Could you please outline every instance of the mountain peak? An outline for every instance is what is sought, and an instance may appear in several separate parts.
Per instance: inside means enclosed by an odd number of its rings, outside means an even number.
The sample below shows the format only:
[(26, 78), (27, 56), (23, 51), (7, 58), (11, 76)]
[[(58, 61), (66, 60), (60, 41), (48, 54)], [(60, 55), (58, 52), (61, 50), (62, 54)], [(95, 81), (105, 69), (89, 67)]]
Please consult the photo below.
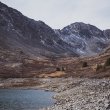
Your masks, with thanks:
[(81, 29), (90, 30), (101, 30), (97, 28), (97, 27), (90, 24), (88, 24), (81, 22), (76, 22), (74, 23), (73, 23), (63, 28), (63, 29), (68, 28), (74, 30), (83, 30)]

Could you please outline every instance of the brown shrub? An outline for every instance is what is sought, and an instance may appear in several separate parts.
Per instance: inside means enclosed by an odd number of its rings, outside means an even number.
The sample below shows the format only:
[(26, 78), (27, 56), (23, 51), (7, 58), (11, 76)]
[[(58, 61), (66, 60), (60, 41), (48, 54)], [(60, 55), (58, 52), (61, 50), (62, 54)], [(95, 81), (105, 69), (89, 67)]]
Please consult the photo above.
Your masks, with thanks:
[(60, 71), (62, 70), (58, 67), (57, 66), (56, 71)]
[(91, 68), (96, 72), (100, 71), (104, 71), (105, 69), (105, 65), (103, 64), (97, 64)]
[(105, 65), (106, 66), (110, 66), (110, 58), (108, 58), (105, 62), (104, 66)]
[(88, 66), (87, 62), (82, 62), (82, 67), (87, 67)]

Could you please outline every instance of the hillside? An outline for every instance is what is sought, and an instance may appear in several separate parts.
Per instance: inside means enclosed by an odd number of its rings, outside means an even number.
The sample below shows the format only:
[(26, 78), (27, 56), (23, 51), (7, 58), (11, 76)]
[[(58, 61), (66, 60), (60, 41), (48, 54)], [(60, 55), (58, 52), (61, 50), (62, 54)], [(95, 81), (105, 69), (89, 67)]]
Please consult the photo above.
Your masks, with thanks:
[[(95, 26), (88, 24), (86, 24), (81, 22), (71, 23), (73, 24), (67, 26), (62, 29), (53, 29), (43, 22), (41, 21), (36, 21), (25, 16), (20, 12), (15, 9), (11, 8), (4, 4), (0, 2), (0, 57), (0, 65), (1, 63), (0, 72), (0, 77), (63, 77), (61, 76), (67, 77), (71, 76), (76, 77), (105, 77), (109, 76), (109, 67), (107, 67), (104, 71), (100, 71), (100, 75), (97, 71), (94, 71), (93, 67), (97, 64), (103, 64), (109, 57), (110, 53), (109, 49), (110, 43), (110, 29), (105, 30), (101, 30), (99, 29)], [(82, 64), (83, 62), (87, 62), (88, 67), (82, 68)], [(57, 70), (59, 70), (60, 67), (60, 70), (63, 68), (63, 72)], [(104, 72), (107, 71), (106, 73)]]

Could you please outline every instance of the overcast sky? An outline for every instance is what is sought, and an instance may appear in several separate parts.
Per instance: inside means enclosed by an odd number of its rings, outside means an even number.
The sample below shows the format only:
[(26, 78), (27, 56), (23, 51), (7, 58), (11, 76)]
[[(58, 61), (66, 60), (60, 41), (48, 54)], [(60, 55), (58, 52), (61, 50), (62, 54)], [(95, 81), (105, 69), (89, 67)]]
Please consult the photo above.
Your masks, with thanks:
[(82, 22), (91, 24), (96, 26), (102, 29), (105, 29), (110, 28), (110, 0), (0, 0), (2, 2), (20, 11), (25, 15), (36, 20), (41, 20), (43, 21), (50, 26), (55, 29), (62, 28), (72, 23), (77, 22)]

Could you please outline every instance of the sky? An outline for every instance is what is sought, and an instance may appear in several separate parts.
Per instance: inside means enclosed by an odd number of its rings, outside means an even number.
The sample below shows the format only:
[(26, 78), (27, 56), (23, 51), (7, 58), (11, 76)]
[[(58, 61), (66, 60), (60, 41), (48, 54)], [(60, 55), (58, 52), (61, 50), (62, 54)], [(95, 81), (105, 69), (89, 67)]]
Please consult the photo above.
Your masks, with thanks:
[(0, 0), (2, 2), (8, 5), (9, 6), (14, 8), (18, 10), (24, 14), (24, 15), (36, 20), (41, 20), (43, 21), (54, 29), (61, 29), (66, 26), (72, 23), (77, 22), (82, 22), (94, 25), (103, 30), (106, 29), (110, 28), (110, 0)]

